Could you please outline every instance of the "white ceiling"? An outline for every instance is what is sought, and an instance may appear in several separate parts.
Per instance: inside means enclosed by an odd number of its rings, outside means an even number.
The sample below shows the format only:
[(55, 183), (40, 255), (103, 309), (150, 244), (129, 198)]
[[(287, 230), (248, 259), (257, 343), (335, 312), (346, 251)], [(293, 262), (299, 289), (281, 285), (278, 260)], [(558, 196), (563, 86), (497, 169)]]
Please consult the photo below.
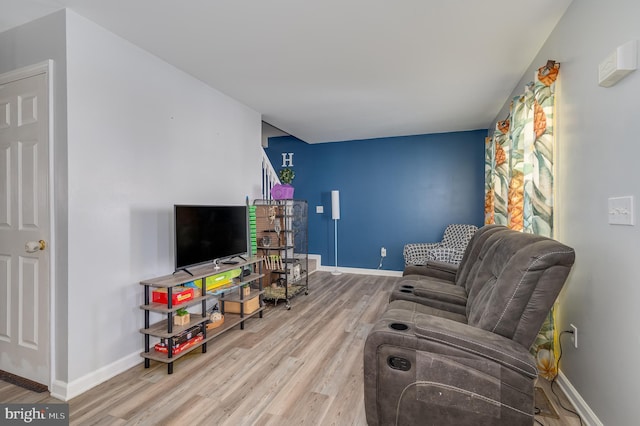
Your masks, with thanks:
[(0, 0), (0, 31), (67, 7), (154, 54), (262, 114), (263, 120), (280, 129), (310, 143), (468, 130), (487, 128), (572, 0), (230, 0)]

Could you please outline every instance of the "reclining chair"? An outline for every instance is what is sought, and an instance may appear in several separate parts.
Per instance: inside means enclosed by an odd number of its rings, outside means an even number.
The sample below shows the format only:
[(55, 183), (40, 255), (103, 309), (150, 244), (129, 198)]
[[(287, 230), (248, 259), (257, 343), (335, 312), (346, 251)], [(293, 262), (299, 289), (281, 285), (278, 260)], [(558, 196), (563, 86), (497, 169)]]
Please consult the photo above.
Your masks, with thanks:
[(529, 349), (563, 285), (575, 259), (574, 250), (549, 238), (503, 229), (492, 233), (483, 244), (463, 284), (455, 285), (436, 279), (432, 281), (444, 285), (438, 292), (465, 290), (459, 302), (434, 306), (427, 295), (421, 301), (393, 300), (367, 337), (364, 351), (365, 411), (369, 426), (382, 425), (531, 425), (534, 417), (534, 383), (537, 377), (536, 363)]
[(455, 265), (459, 264), (462, 259), (465, 249), (470, 240), (478, 228), (474, 225), (460, 224), (451, 224), (446, 227), (442, 241), (435, 243), (411, 243), (404, 246), (403, 253), (405, 261), (405, 265), (424, 265), (428, 260), (432, 260), (449, 263)]
[(460, 262), (456, 265), (450, 263), (434, 260), (427, 260), (424, 264), (418, 265), (406, 265), (403, 272), (403, 279), (412, 280), (419, 280), (431, 278), (437, 278), (454, 284), (461, 285), (466, 279), (469, 272), (478, 256), (483, 244), (490, 235), (496, 232), (508, 229), (504, 226), (491, 224), (492, 225), (486, 225), (476, 231), (467, 244)]

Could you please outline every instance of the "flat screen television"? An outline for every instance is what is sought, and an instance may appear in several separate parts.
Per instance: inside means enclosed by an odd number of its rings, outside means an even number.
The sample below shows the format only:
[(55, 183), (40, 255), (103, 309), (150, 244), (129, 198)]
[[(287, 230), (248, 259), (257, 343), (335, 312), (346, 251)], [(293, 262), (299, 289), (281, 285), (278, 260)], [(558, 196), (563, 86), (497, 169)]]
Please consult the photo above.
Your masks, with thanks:
[(247, 255), (247, 241), (248, 223), (246, 206), (218, 206), (196, 205), (174, 205), (175, 241), (175, 269), (177, 270), (217, 260), (229, 259), (233, 257)]

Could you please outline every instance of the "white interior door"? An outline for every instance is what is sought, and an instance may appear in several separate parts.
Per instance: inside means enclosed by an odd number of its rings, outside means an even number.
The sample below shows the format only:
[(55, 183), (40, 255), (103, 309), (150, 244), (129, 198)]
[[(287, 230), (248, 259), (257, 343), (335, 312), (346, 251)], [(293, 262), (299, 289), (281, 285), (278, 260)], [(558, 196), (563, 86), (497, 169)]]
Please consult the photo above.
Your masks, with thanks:
[(49, 107), (47, 75), (45, 72), (25, 78), (20, 74), (0, 75), (0, 369), (48, 386), (50, 381), (50, 341), (49, 316), (50, 252), (48, 245), (50, 234), (49, 203)]

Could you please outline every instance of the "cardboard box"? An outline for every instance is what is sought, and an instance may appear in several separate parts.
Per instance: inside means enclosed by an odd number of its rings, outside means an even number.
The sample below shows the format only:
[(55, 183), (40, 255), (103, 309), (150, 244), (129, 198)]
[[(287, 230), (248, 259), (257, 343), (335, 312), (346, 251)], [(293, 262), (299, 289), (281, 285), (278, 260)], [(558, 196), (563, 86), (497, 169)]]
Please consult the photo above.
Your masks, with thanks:
[[(194, 299), (194, 292), (192, 288), (177, 286), (173, 287), (172, 294), (172, 305), (175, 306), (190, 300)], [(159, 288), (152, 291), (152, 302), (159, 303), (168, 304), (168, 288)]]
[[(244, 302), (244, 314), (249, 314), (254, 312), (260, 308), (259, 296), (255, 296), (254, 298), (248, 299)], [(225, 313), (233, 313), (240, 314), (240, 302), (234, 301), (224, 301), (224, 307)]]
[(173, 320), (174, 318), (174, 324), (179, 326), (183, 326), (189, 324), (190, 320), (190, 314), (188, 313), (185, 315), (174, 315)]

